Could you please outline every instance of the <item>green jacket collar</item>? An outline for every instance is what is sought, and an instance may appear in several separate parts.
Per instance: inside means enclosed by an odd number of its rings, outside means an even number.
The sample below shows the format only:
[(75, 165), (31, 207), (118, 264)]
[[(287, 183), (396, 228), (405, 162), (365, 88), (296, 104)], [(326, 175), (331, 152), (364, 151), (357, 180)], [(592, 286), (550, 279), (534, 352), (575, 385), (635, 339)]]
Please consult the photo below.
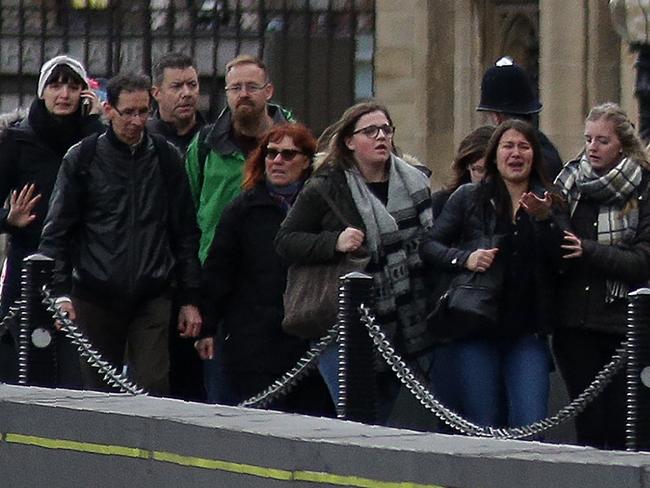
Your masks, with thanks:
[[(231, 155), (237, 153), (241, 153), (240, 149), (231, 138), (232, 118), (231, 112), (227, 106), (219, 116), (212, 129), (206, 138), (206, 142), (211, 149), (221, 155)], [(275, 124), (292, 121), (292, 114), (287, 110), (275, 104), (267, 104), (268, 112)]]

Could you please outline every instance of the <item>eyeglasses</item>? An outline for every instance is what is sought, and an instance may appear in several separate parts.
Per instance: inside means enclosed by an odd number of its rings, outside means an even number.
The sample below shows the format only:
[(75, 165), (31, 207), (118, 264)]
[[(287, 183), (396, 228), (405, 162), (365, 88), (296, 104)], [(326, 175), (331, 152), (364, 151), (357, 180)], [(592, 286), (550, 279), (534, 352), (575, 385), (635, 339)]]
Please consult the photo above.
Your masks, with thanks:
[(380, 126), (372, 125), (353, 131), (352, 134), (360, 133), (370, 138), (377, 138), (379, 134), (379, 131), (382, 131), (386, 137), (392, 137), (395, 131), (395, 127), (387, 124)]
[(127, 119), (133, 119), (137, 118), (144, 119), (148, 118), (149, 114), (149, 109), (143, 109), (139, 110), (133, 109), (125, 109), (121, 111), (115, 107), (113, 107), (116, 112), (121, 116)]
[(280, 150), (273, 148), (267, 148), (266, 153), (266, 158), (273, 160), (280, 154), (282, 160), (286, 161), (290, 161), (294, 159), (298, 154), (304, 154), (302, 151), (294, 149), (286, 149)]
[(486, 170), (486, 167), (483, 165), (479, 165), (475, 163), (468, 166), (469, 170), (472, 172), (474, 172), (480, 174), (485, 174)]
[(234, 94), (238, 94), (245, 90), (248, 93), (254, 94), (259, 92), (263, 90), (264, 88), (268, 86), (268, 82), (262, 85), (251, 83), (245, 83), (243, 84), (236, 84), (225, 87), (225, 90)]

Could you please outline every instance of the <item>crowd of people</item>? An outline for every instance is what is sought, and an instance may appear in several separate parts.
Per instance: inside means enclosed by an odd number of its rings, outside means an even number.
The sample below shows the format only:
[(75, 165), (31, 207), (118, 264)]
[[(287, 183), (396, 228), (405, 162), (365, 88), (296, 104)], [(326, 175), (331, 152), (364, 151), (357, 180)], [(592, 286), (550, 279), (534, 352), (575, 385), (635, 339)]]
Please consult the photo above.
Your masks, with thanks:
[[(363, 256), (363, 271), (373, 279), (375, 317), (400, 355), (424, 368), (430, 390), (447, 406), (478, 425), (502, 427), (527, 425), (547, 417), (550, 373), (557, 364), (572, 398), (581, 393), (612, 355), (624, 336), (627, 295), (650, 279), (649, 158), (628, 116), (613, 102), (594, 107), (586, 117), (582, 152), (564, 165), (551, 141), (532, 124), (541, 107), (522, 68), (504, 58), (484, 74), (479, 110), (487, 113), (491, 125), (478, 127), (464, 138), (452, 163), (450, 183), (432, 194), (427, 166), (402, 154), (395, 142), (396, 128), (387, 107), (372, 99), (352, 106), (318, 138), (287, 109), (271, 102), (275, 90), (264, 62), (242, 54), (225, 65), (226, 107), (212, 124), (198, 112), (199, 78), (192, 58), (173, 52), (158, 59), (151, 77), (126, 72), (109, 79), (103, 104), (90, 87), (84, 66), (70, 56), (56, 56), (41, 67), (36, 98), (29, 109), (3, 116), (0, 140), (0, 229), (10, 235), (2, 284), (1, 313), (4, 317), (19, 299), (22, 259), (37, 252), (55, 260), (52, 288), (59, 308), (76, 321), (102, 356), (119, 369), (126, 364), (129, 377), (151, 394), (234, 406), (263, 390), (294, 365), (317, 337), (297, 337), (283, 330), (283, 299), (289, 266), (317, 264), (331, 267), (351, 256)], [(622, 449), (625, 443), (625, 379), (620, 373), (607, 388), (576, 420), (577, 442), (601, 448)], [(283, 411), (329, 416), (339, 395), (337, 345), (331, 342), (318, 358), (318, 371), (269, 406)], [(57, 340), (58, 386), (113, 391), (66, 340)], [(385, 367), (377, 366), (378, 423), (386, 423), (401, 387), (397, 377)], [(17, 382), (17, 324), (10, 322), (10, 332), (0, 338), (0, 381)]]

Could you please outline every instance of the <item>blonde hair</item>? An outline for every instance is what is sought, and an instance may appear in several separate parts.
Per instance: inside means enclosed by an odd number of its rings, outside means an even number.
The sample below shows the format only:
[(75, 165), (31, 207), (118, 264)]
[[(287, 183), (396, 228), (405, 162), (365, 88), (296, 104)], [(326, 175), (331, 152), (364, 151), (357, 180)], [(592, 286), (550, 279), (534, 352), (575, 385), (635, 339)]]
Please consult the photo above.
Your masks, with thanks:
[(266, 65), (260, 58), (247, 54), (241, 54), (234, 58), (226, 64), (225, 73), (227, 74), (236, 66), (247, 64), (251, 64), (256, 66), (261, 69), (264, 73), (266, 80), (264, 81), (269, 82), (269, 77), (268, 70)]
[(650, 162), (644, 144), (637, 133), (633, 124), (626, 113), (618, 104), (611, 102), (607, 102), (592, 108), (586, 118), (586, 121), (593, 122), (603, 119), (612, 123), (615, 132), (621, 144), (621, 149), (624, 155), (635, 161), (645, 169), (650, 169)]

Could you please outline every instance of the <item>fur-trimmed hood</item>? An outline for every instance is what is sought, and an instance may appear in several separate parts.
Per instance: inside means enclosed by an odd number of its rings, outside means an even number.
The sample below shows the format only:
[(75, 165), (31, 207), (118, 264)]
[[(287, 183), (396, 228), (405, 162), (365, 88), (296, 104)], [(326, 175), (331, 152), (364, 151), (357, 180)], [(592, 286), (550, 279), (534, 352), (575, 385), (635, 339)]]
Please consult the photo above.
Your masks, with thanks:
[(17, 124), (27, 117), (28, 113), (27, 109), (20, 108), (11, 112), (0, 114), (0, 142), (3, 141), (6, 133), (6, 129)]

